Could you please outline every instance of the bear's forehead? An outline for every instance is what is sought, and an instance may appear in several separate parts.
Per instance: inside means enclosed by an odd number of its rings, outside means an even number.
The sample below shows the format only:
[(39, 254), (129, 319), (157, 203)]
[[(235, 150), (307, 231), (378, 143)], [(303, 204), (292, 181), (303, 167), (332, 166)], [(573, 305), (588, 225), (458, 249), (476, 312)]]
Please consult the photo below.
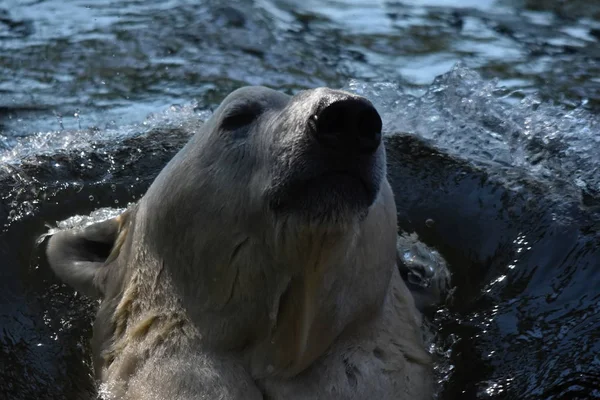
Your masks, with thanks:
[(346, 91), (333, 89), (326, 87), (321, 87), (313, 89), (307, 90), (297, 93), (291, 100), (290, 108), (299, 108), (310, 112), (311, 113), (316, 113), (326, 107), (340, 100), (345, 100), (353, 98), (358, 99), (364, 99), (360, 96)]
[(278, 91), (262, 86), (245, 86), (236, 90), (226, 97), (222, 102), (219, 109), (223, 110), (233, 108), (241, 108), (247, 106), (252, 106), (263, 109), (274, 108), (279, 108), (288, 103), (290, 96)]
[(221, 111), (232, 109), (237, 109), (247, 107), (253, 107), (259, 110), (279, 109), (288, 105), (294, 108), (301, 108), (308, 111), (314, 111), (320, 108), (325, 107), (339, 100), (351, 98), (361, 98), (361, 96), (349, 92), (323, 87), (301, 91), (292, 96), (287, 95), (279, 91), (263, 86), (246, 86), (238, 89), (233, 92), (224, 99), (220, 106)]

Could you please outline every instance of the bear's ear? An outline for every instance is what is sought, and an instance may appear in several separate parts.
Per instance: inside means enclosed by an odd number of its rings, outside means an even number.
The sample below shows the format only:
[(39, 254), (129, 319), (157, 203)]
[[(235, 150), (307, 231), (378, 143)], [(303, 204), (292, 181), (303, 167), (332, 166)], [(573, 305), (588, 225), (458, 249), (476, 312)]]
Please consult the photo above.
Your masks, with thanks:
[(129, 210), (119, 216), (108, 220), (90, 225), (83, 229), (75, 229), (67, 230), (56, 233), (50, 238), (46, 250), (47, 258), (50, 266), (57, 276), (65, 283), (88, 296), (95, 298), (102, 298), (104, 294), (101, 271), (116, 258), (127, 234)]

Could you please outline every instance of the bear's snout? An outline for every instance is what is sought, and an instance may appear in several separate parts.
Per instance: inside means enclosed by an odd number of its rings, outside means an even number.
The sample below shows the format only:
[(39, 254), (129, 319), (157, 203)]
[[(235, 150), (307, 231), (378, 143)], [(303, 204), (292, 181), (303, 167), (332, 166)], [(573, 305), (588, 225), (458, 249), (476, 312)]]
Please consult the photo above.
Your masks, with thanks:
[(345, 221), (349, 218), (363, 218), (377, 198), (382, 183), (385, 179), (385, 154), (382, 138), (382, 119), (373, 104), (365, 98), (345, 91), (326, 88), (319, 88), (301, 92), (293, 97), (281, 114), (277, 114), (281, 122), (275, 130), (279, 135), (273, 135), (274, 140), (275, 156), (271, 158), (271, 183), (265, 193), (271, 209), (277, 212), (300, 214), (322, 221)]
[(319, 144), (329, 149), (347, 153), (365, 154), (371, 154), (376, 151), (381, 142), (382, 121), (380, 115), (370, 102), (364, 98), (348, 97), (333, 102), (319, 109), (312, 115), (309, 125), (311, 133)]

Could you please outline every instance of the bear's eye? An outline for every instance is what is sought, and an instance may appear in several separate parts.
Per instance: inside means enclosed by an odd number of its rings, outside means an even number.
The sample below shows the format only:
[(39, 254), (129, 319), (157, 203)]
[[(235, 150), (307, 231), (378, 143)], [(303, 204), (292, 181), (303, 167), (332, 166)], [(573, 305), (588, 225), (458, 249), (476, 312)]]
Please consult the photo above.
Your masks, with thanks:
[(227, 113), (223, 118), (221, 123), (222, 129), (230, 131), (235, 131), (241, 128), (245, 127), (253, 122), (260, 114), (262, 110), (258, 106), (250, 104), (245, 104), (245, 105), (234, 107), (230, 110)]

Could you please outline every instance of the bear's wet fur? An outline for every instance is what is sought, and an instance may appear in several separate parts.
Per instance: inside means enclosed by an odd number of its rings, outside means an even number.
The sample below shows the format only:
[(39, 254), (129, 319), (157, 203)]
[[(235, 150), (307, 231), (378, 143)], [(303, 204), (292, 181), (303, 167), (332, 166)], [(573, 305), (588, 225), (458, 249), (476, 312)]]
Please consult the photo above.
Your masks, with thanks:
[(245, 87), (232, 92), (160, 173), (142, 199), (119, 217), (80, 229), (54, 233), (47, 246), (48, 261), (56, 274), (73, 288), (101, 300), (92, 340), (95, 372), (105, 394), (124, 399), (424, 399), (432, 397), (433, 387), (431, 359), (422, 342), (420, 313), (397, 267), (396, 205), (386, 175), (385, 150), (381, 140), (382, 122), (371, 102), (351, 93), (324, 88), (303, 91), (292, 97), (264, 87)]

